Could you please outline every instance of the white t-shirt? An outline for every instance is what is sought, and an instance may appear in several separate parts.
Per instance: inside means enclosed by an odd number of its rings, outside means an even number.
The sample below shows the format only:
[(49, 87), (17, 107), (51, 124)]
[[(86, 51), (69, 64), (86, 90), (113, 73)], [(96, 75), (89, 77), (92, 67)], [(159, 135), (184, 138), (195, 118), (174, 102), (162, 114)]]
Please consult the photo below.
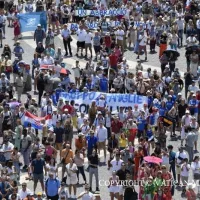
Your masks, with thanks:
[(77, 34), (79, 43), (80, 42), (85, 42), (85, 38), (86, 32), (84, 29), (80, 30), (80, 29), (76, 32)]
[(181, 162), (181, 161), (178, 157), (182, 158), (183, 159), (188, 158), (188, 157), (187, 153), (183, 151), (183, 152), (180, 153), (179, 150), (176, 154), (177, 164), (180, 164)]
[[(7, 145), (3, 144), (2, 149), (4, 151), (13, 150), (14, 146), (12, 143), (8, 142), (8, 144)], [(4, 153), (4, 155), (6, 160), (10, 160), (11, 158), (11, 152), (8, 152)]]
[(85, 43), (90, 44), (91, 44), (92, 40), (92, 35), (89, 31), (89, 33), (86, 33), (85, 38)]
[(142, 35), (140, 35), (139, 38), (140, 42), (139, 43), (140, 46), (146, 46), (147, 40), (146, 36)]
[(118, 30), (114, 33), (116, 34), (116, 39), (119, 40), (123, 40), (123, 37), (125, 33), (124, 34), (124, 30)]
[[(189, 175), (189, 171), (191, 171), (186, 169), (186, 166), (182, 166), (186, 164), (184, 164), (183, 165), (182, 163), (181, 168), (183, 167), (183, 170), (181, 170), (181, 176), (182, 176), (188, 177)], [(190, 169), (190, 164), (187, 164), (187, 168)]]
[(93, 196), (94, 197), (92, 193), (91, 192), (87, 192), (89, 193), (83, 195), (82, 198), (82, 200), (93, 200)]
[(116, 159), (114, 159), (109, 163), (113, 166), (112, 167), (111, 171), (115, 171), (113, 170), (117, 171), (121, 169), (121, 165), (124, 161), (120, 159), (118, 162)]
[(27, 188), (25, 192), (21, 189), (18, 193), (20, 197), (20, 199), (22, 199), (26, 198), (28, 193), (31, 193), (31, 190)]

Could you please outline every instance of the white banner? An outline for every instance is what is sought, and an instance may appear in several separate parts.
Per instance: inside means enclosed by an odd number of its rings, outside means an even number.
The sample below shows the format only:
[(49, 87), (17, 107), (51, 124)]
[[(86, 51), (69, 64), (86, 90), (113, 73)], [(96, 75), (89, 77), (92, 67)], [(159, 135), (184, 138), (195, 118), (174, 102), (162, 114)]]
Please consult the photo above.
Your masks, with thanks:
[(121, 9), (117, 9), (103, 10), (87, 10), (81, 9), (75, 10), (75, 16), (83, 17), (88, 16), (113, 16), (126, 15), (126, 9), (124, 8), (119, 8)]
[(105, 103), (109, 108), (112, 111), (118, 110), (120, 106), (121, 107), (127, 107), (125, 108), (132, 107), (132, 108), (137, 104), (140, 110), (141, 108), (142, 110), (144, 102), (145, 103), (148, 103), (148, 98), (145, 96), (136, 95), (128, 94), (115, 94), (96, 92), (91, 92), (87, 93), (81, 92), (71, 93), (64, 92), (60, 93), (60, 97), (61, 97), (65, 100), (70, 100), (68, 101), (74, 100), (77, 108), (79, 111), (80, 112), (86, 112), (87, 114), (90, 104), (91, 106), (92, 101), (95, 100), (97, 105), (98, 105), (98, 101), (100, 100), (100, 96), (105, 96)]

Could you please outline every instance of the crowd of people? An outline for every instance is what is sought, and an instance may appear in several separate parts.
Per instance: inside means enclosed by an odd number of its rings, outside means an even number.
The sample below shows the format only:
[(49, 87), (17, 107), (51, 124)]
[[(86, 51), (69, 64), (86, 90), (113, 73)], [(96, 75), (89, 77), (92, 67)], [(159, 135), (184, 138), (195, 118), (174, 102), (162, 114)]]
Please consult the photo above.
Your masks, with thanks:
[[(177, 196), (177, 189), (182, 191), (181, 196), (193, 200), (200, 197), (200, 161), (197, 155), (198, 151), (200, 83), (200, 69), (199, 65), (200, 57), (200, 5), (198, 1), (141, 1), (107, 1), (85, 0), (63, 1), (41, 0), (24, 2), (20, 0), (16, 2), (12, 1), (5, 1), (5, 8), (0, 10), (0, 43), (3, 48), (0, 63), (1, 74), (0, 79), (0, 128), (3, 141), (0, 154), (0, 168), (1, 172), (0, 185), (0, 198), (16, 200), (39, 199), (65, 200), (70, 199), (97, 200), (102, 199), (102, 190), (107, 192), (107, 199), (127, 200), (131, 199), (152, 200), (172, 200), (173, 196)], [(24, 55), (23, 37), (21, 32), (18, 14), (46, 11), (48, 22), (47, 31), (42, 24), (38, 24), (32, 39), (36, 44), (32, 62), (28, 61)], [(140, 105), (134, 103), (132, 107), (121, 106), (115, 111), (111, 111), (106, 100), (106, 93), (138, 95), (146, 96), (147, 100)], [(93, 100), (84, 113), (77, 105), (76, 101), (60, 97), (60, 92), (73, 93), (101, 92), (99, 100)], [(102, 12), (95, 16), (88, 14), (77, 14), (77, 10), (94, 10), (99, 11), (124, 9), (126, 12), (113, 16), (103, 16)], [(157, 53), (160, 61), (160, 71), (149, 69), (144, 70), (143, 61), (147, 61)], [(128, 50), (137, 55), (137, 64), (134, 69), (128, 63), (128, 59), (125, 55)], [(179, 55), (179, 50), (185, 46), (185, 66), (176, 66)], [(9, 44), (3, 44), (6, 34), (9, 30), (13, 30), (14, 48)], [(65, 60), (70, 57), (74, 57), (73, 72), (68, 69)], [(109, 176), (106, 180), (102, 180), (101, 169), (106, 164)], [(64, 50), (55, 42), (61, 34)], [(77, 47), (75, 55), (71, 44), (76, 37)], [(37, 117), (36, 122), (27, 120), (28, 116)], [(77, 194), (77, 189), (83, 183), (82, 193)], [(27, 181), (33, 181), (33, 188), (28, 188)], [(180, 67), (187, 69), (183, 77), (180, 71)], [(22, 181), (21, 174), (27, 174), (26, 181)], [(193, 178), (193, 183), (188, 179), (191, 171)], [(97, 24), (96, 29), (91, 29), (91, 24)], [(176, 147), (169, 143), (176, 140)], [(81, 60), (87, 61), (84, 67)], [(25, 101), (23, 94), (27, 94)], [(142, 58), (144, 52), (144, 60)]]

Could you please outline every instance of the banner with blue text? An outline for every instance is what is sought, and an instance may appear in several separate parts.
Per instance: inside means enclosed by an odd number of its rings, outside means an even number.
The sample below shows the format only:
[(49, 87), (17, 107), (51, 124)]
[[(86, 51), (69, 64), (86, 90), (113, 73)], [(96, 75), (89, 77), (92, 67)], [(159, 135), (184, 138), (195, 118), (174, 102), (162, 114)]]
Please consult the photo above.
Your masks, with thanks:
[(95, 100), (97, 105), (98, 105), (98, 101), (100, 101), (100, 97), (103, 95), (105, 98), (105, 102), (111, 111), (115, 111), (119, 109), (119, 107), (127, 107), (125, 108), (132, 107), (132, 109), (136, 103), (140, 109), (142, 109), (144, 103), (148, 103), (148, 100), (146, 96), (135, 95), (129, 94), (115, 94), (96, 92), (87, 92), (89, 93), (80, 92), (72, 93), (62, 92), (59, 96), (65, 100), (69, 100), (69, 101), (73, 100), (75, 101), (75, 105), (79, 111), (80, 112), (88, 112), (89, 107), (94, 100)]
[(126, 15), (127, 10), (123, 8), (119, 8), (119, 9), (102, 10), (87, 10), (81, 9), (75, 10), (75, 16), (83, 17), (88, 16), (97, 16), (95, 17), (104, 16), (115, 16), (124, 15), (122, 16)]

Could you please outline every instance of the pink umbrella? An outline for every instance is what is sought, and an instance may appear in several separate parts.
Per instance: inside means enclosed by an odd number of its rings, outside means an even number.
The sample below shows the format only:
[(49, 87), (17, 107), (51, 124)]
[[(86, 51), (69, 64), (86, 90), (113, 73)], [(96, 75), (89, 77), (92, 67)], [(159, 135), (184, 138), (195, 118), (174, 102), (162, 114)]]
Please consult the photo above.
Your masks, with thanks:
[(65, 68), (61, 68), (60, 73), (63, 74), (67, 75), (68, 74), (66, 69)]
[(158, 164), (162, 162), (162, 159), (159, 158), (154, 156), (148, 156), (144, 157), (144, 160), (149, 163), (154, 163)]

